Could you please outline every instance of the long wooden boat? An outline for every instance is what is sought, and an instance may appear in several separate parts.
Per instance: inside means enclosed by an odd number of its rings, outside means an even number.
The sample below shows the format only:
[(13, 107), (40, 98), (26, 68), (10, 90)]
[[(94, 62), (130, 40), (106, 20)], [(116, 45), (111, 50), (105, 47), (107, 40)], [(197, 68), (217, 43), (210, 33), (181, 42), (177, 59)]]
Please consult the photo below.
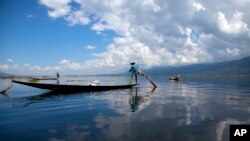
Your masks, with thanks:
[(53, 78), (45, 77), (32, 77), (29, 79), (38, 80), (57, 80), (57, 78)]
[(37, 88), (50, 90), (54, 91), (67, 92), (84, 92), (97, 91), (101, 91), (117, 89), (122, 89), (133, 88), (131, 87), (136, 86), (136, 84), (128, 85), (99, 85), (95, 86), (83, 85), (69, 85), (55, 84), (37, 83), (26, 82), (14, 80), (12, 80), (12, 82), (20, 84)]

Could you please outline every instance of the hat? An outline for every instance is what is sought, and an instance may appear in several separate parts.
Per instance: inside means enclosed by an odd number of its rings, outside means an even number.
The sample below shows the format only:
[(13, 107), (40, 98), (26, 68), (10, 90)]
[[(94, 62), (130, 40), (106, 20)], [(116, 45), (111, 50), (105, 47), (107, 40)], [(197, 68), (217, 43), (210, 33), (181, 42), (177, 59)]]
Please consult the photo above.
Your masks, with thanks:
[(134, 65), (135, 63), (136, 62), (131, 62), (130, 65)]

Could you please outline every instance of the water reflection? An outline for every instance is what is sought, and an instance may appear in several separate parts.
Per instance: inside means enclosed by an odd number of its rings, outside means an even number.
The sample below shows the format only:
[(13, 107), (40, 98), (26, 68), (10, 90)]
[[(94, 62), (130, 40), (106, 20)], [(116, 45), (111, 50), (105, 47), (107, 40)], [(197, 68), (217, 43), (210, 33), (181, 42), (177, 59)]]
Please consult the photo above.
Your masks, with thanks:
[[(65, 93), (50, 91), (39, 94), (32, 96), (23, 97), (19, 98), (14, 98), (15, 104), (12, 105), (26, 106), (30, 106), (33, 104), (40, 103), (63, 98), (63, 99), (70, 98), (77, 96), (84, 96), (82, 95), (89, 96), (96, 96), (95, 98), (100, 100), (103, 98), (107, 101), (110, 106), (119, 111), (120, 106), (117, 107), (111, 104), (112, 102), (119, 103), (118, 101), (124, 101), (125, 103), (129, 102), (129, 106), (128, 104), (121, 106), (127, 109), (130, 105), (131, 111), (132, 112), (134, 112), (142, 109), (149, 104), (149, 99), (155, 90), (155, 88), (152, 89), (148, 92), (143, 92), (139, 94), (138, 93), (138, 92), (140, 88), (136, 87), (135, 88), (131, 88), (126, 90), (115, 90), (107, 91), (95, 92), (71, 93), (67, 92)], [(119, 92), (124, 96), (119, 95), (121, 96), (114, 95), (112, 94)], [(123, 99), (125, 97), (129, 98), (128, 101), (120, 100)], [(12, 99), (10, 95), (6, 94), (6, 98), (8, 95), (8, 99)], [(102, 96), (101, 95), (105, 95), (105, 98)], [(101, 96), (102, 97), (97, 97), (97, 96)]]
[[(158, 95), (154, 95), (154, 91), (151, 93), (145, 94), (146, 92), (137, 88), (130, 90), (129, 105), (133, 114), (122, 112), (117, 116), (108, 116), (101, 112), (97, 114), (93, 117), (95, 125), (89, 125), (87, 126), (99, 128), (98, 132), (93, 133), (91, 128), (81, 133), (74, 129), (74, 135), (90, 140), (163, 140), (167, 141), (174, 140), (195, 140), (212, 141), (210, 140), (223, 141), (228, 140), (228, 136), (229, 124), (249, 123), (249, 113), (244, 112), (239, 115), (235, 115), (235, 113), (240, 113), (250, 106), (248, 105), (241, 105), (241, 103), (236, 103), (236, 107), (239, 106), (242, 108), (232, 111), (232, 107), (227, 104), (228, 99), (227, 98), (229, 94), (227, 88), (223, 88), (210, 84), (199, 85), (193, 84), (172, 83), (167, 85), (167, 87), (162, 87), (157, 90)], [(124, 111), (126, 104), (117, 102), (114, 104), (109, 104), (117, 100), (112, 98), (107, 100), (110, 107), (116, 111)], [(220, 89), (219, 93), (215, 91)], [(98, 137), (93, 135), (98, 134)]]
[[(14, 102), (21, 104), (28, 105), (16, 108), (15, 114), (5, 116), (6, 112), (0, 112), (4, 114), (0, 123), (1, 127), (21, 126), (21, 123), (15, 122), (12, 124), (3, 122), (16, 117), (28, 117), (28, 123), (34, 123), (45, 128), (33, 130), (27, 129), (23, 131), (34, 133), (34, 140), (40, 136), (45, 136), (47, 140), (54, 141), (65, 140), (100, 140), (104, 141), (117, 140), (127, 140), (131, 141), (136, 140), (158, 140), (171, 141), (175, 140), (196, 141), (224, 141), (228, 140), (228, 132), (230, 124), (245, 124), (250, 123), (250, 109), (249, 100), (250, 86), (244, 83), (244, 88), (240, 85), (218, 83), (192, 82), (183, 80), (177, 83), (158, 78), (158, 89), (152, 90), (143, 83), (137, 88), (123, 90), (99, 92), (100, 93), (79, 93), (67, 95), (63, 94), (56, 95), (49, 93), (41, 93), (43, 95), (19, 98), (14, 98)], [(36, 114), (40, 114), (38, 117), (32, 117)]]
[(136, 87), (135, 90), (135, 94), (131, 93), (133, 92), (132, 90), (134, 89), (130, 89), (130, 96), (129, 103), (131, 107), (131, 112), (134, 112), (138, 110), (138, 109), (142, 109), (147, 103), (149, 99), (149, 98), (153, 93), (156, 88), (152, 88), (152, 90), (148, 93), (150, 94), (146, 94), (141, 96), (138, 95), (138, 87)]
[(95, 96), (102, 94), (103, 92), (71, 92), (64, 92), (66, 93), (51, 91), (47, 91), (45, 92), (31, 96), (22, 97), (12, 98), (8, 93), (8, 97), (10, 101), (11, 103), (12, 101), (13, 106), (24, 106), (24, 107), (28, 106), (32, 106), (33, 104), (42, 103), (51, 102), (65, 99), (71, 99), (75, 97), (83, 97), (85, 95), (97, 95)]
[(0, 93), (0, 95), (8, 99), (12, 98), (11, 97), (8, 93)]

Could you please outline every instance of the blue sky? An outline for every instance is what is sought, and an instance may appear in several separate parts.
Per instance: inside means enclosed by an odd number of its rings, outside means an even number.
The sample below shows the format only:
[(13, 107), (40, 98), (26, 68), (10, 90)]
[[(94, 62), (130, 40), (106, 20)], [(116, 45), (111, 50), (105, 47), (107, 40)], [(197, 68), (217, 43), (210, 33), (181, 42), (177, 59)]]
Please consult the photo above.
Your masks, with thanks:
[[(45, 7), (39, 4), (39, 1), (31, 0), (15, 0), (11, 1), (7, 0), (5, 1), (1, 1), (0, 6), (0, 22), (1, 20), (0, 29), (1, 29), (0, 36), (0, 54), (2, 63), (6, 63), (10, 57), (15, 63), (20, 64), (28, 63), (31, 64), (38, 64), (44, 67), (48, 65), (55, 65), (63, 59), (68, 58), (73, 61), (83, 62), (85, 60), (91, 58), (91, 54), (100, 52), (104, 51), (106, 46), (111, 42), (114, 35), (115, 34), (109, 31), (107, 36), (101, 35), (97, 35), (96, 32), (90, 29), (90, 25), (84, 26), (77, 25), (75, 26), (69, 26), (64, 20), (60, 19), (56, 20), (48, 17), (47, 12)], [(84, 47), (89, 45), (96, 46), (95, 50), (89, 50)]]
[(148, 68), (162, 66), (175, 66), (200, 63), (218, 62), (222, 61), (238, 59), (250, 55), (250, 50), (249, 46), (250, 42), (250, 17), (249, 0), (212, 0), (208, 1), (202, 0), (187, 0), (183, 1), (169, 0), (135, 0), (133, 1), (121, 0), (108, 1), (88, 0), (1, 0), (0, 5), (0, 72), (30, 75), (54, 74), (58, 71), (64, 74), (89, 74), (112, 73), (122, 72), (128, 70), (130, 61), (136, 61), (140, 66), (140, 68)]

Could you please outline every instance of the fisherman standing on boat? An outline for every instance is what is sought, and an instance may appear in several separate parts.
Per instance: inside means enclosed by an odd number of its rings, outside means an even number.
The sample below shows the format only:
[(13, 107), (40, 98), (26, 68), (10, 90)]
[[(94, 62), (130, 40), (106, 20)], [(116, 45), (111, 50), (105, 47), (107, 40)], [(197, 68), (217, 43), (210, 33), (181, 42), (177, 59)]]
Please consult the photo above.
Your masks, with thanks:
[(139, 72), (137, 63), (136, 65), (135, 62), (132, 62), (130, 63), (131, 67), (129, 71), (132, 72), (131, 76), (130, 83), (132, 83), (133, 76), (135, 76), (135, 80), (137, 85), (137, 75)]
[(57, 72), (56, 76), (57, 74), (57, 84), (59, 84), (60, 78), (60, 76), (58, 72)]
[(148, 76), (138, 69), (139, 68), (137, 64), (134, 63), (136, 62), (132, 62), (130, 63), (131, 67), (129, 71), (132, 72), (129, 84), (133, 84), (132, 83), (133, 76), (135, 76), (135, 80), (136, 84), (138, 84), (137, 81), (137, 75), (145, 77), (154, 87), (155, 89), (157, 87), (155, 83), (151, 80), (150, 80)]

